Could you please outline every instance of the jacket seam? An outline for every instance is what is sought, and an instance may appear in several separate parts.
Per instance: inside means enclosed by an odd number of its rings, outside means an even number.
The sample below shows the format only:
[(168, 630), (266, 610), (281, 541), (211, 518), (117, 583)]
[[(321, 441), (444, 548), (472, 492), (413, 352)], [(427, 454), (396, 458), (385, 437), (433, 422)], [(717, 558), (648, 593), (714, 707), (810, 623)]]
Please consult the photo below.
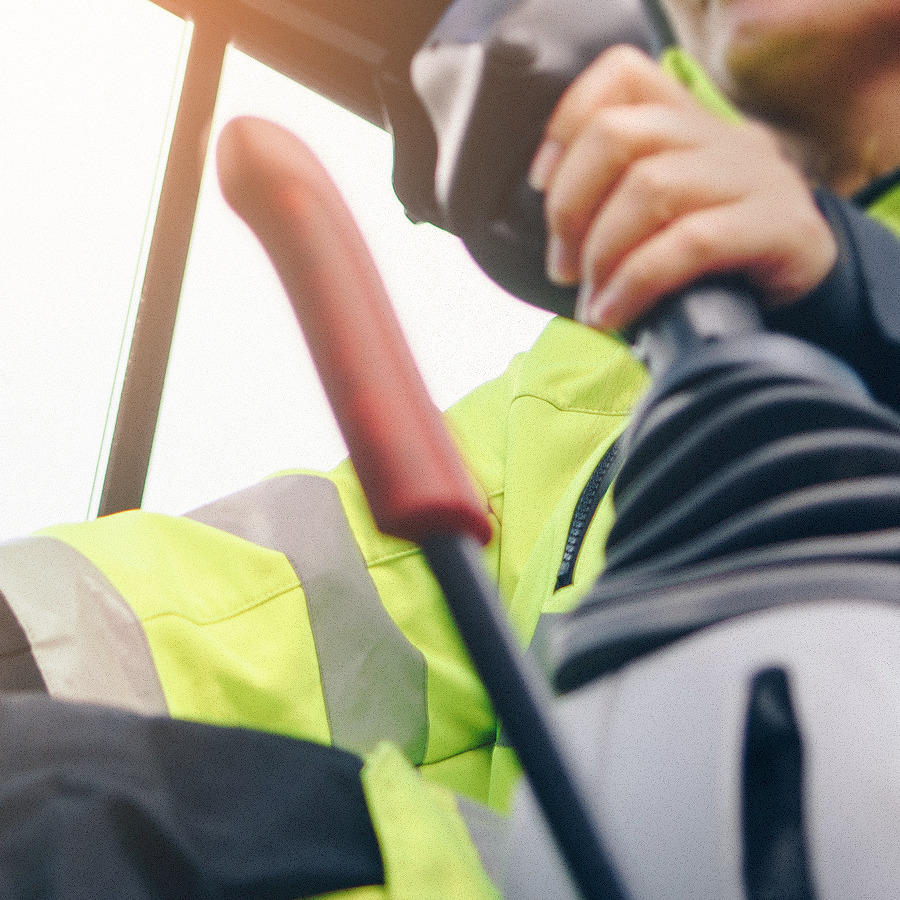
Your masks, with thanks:
[(419, 765), (426, 766), (440, 764), (475, 751), (492, 749), (497, 746), (496, 733), (493, 736), (488, 738), (484, 742), (437, 759), (424, 761)]
[[(390, 563), (403, 558), (415, 555), (421, 555), (421, 549), (416, 545), (408, 548), (372, 558), (366, 561), (367, 568), (372, 568)], [(502, 488), (485, 495), (488, 500), (494, 498), (503, 496), (505, 492)], [(499, 520), (495, 512), (491, 510), (490, 515)]]
[(562, 406), (545, 397), (531, 393), (523, 393), (518, 395), (513, 399), (513, 403), (520, 399), (534, 399), (545, 403), (560, 412), (573, 412), (603, 416), (614, 416), (618, 417), (630, 414), (632, 410), (632, 406), (616, 410), (601, 410), (589, 407)]
[(169, 617), (181, 619), (199, 626), (204, 626), (220, 624), (235, 618), (251, 610), (259, 607), (279, 597), (303, 587), (298, 579), (294, 583), (271, 591), (263, 596), (248, 602), (239, 608), (230, 612), (226, 615), (205, 619), (201, 619), (178, 612), (170, 610), (154, 613), (139, 620), (143, 623), (148, 623), (155, 620)]

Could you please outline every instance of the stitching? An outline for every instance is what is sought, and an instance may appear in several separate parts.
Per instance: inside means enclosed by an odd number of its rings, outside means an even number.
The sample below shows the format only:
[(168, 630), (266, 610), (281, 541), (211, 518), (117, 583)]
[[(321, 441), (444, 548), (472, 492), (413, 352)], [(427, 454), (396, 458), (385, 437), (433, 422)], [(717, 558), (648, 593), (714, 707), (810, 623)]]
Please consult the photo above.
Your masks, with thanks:
[(633, 409), (633, 404), (618, 410), (599, 410), (595, 408), (571, 406), (561, 406), (546, 398), (532, 393), (524, 393), (518, 395), (513, 399), (513, 403), (520, 399), (533, 399), (547, 404), (560, 412), (573, 412), (607, 417), (612, 416), (619, 417), (630, 414)]
[(159, 619), (170, 617), (184, 620), (199, 626), (214, 625), (231, 620), (251, 610), (259, 607), (277, 598), (296, 590), (302, 587), (298, 579), (293, 584), (269, 592), (262, 597), (248, 602), (241, 607), (223, 616), (204, 619), (199, 619), (174, 611), (166, 611), (153, 614), (141, 619), (142, 624)]
[[(367, 567), (371, 569), (407, 557), (415, 555), (422, 555), (421, 549), (416, 545), (404, 549), (376, 557), (367, 561)], [(505, 495), (502, 489), (493, 492), (486, 496), (488, 500)], [(499, 520), (495, 513), (492, 509), (488, 515)]]

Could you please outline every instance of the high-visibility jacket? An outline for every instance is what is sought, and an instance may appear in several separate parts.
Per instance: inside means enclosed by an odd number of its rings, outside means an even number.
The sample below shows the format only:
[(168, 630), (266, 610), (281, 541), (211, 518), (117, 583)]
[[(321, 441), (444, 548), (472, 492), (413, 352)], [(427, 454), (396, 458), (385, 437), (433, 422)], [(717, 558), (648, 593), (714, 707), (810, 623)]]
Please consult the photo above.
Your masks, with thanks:
[[(135, 510), (87, 523), (59, 526), (0, 548), (0, 688), (44, 688), (53, 696), (220, 724), (239, 725), (338, 745), (365, 755), (382, 740), (392, 741), (429, 779), (504, 809), (517, 768), (420, 551), (412, 545), (377, 532), (352, 469), (346, 462), (330, 474), (290, 471), (178, 518)], [(474, 391), (448, 411), (448, 422), (493, 515), (494, 537), (484, 552), (486, 567), (495, 576), (522, 644), (529, 644), (542, 618), (569, 609), (602, 568), (603, 542), (612, 520), (612, 499), (605, 495), (594, 514), (589, 489), (603, 483), (604, 462), (647, 378), (621, 342), (558, 318), (551, 322), (531, 350), (516, 357), (504, 375)], [(870, 211), (900, 234), (900, 186), (883, 184)], [(895, 281), (881, 292), (895, 295)]]
[[(504, 747), (488, 699), (467, 658), (427, 564), (416, 546), (378, 533), (352, 468), (346, 462), (328, 475), (300, 471), (285, 473), (179, 518), (135, 510), (85, 523), (58, 526), (0, 548), (0, 590), (20, 629), (22, 670), (56, 697), (97, 701), (145, 712), (267, 730), (368, 752), (381, 740), (391, 740), (432, 779), (472, 797), (504, 807), (516, 769), (512, 752)], [(497, 578), (517, 634), (528, 644), (542, 614), (567, 609), (601, 569), (603, 537), (613, 518), (609, 498), (598, 509), (576, 561), (571, 585), (555, 590), (576, 503), (591, 473), (620, 432), (646, 378), (620, 342), (561, 319), (552, 321), (531, 350), (515, 358), (505, 374), (460, 401), (447, 413), (450, 425), (493, 517), (494, 537), (484, 553), (486, 567)]]
[[(133, 512), (87, 524), (60, 527), (0, 549), (0, 584), (6, 596), (0, 638), (0, 687), (45, 687), (56, 696), (97, 701), (152, 712), (245, 725), (367, 747), (385, 732), (429, 775), (467, 791), (502, 803), (510, 768), (508, 754), (496, 740), (496, 726), (415, 547), (379, 535), (373, 527), (347, 464), (328, 476), (288, 473), (181, 518)], [(601, 568), (602, 536), (609, 525), (609, 499), (603, 500), (576, 558), (572, 586), (557, 586), (580, 501), (644, 377), (617, 342), (557, 320), (502, 378), (478, 390), (448, 415), (495, 516), (496, 534), (484, 556), (509, 595), (510, 613), (524, 640), (543, 615), (568, 606)], [(366, 804), (377, 836), (386, 884), (345, 892), (346, 900), (405, 900), (446, 897), (496, 900), (497, 894), (471, 841), (477, 821), (447, 793), (416, 778), (390, 744), (370, 754), (362, 775)], [(900, 225), (900, 190), (893, 188), (893, 216)], [(888, 290), (896, 296), (897, 279), (888, 279)]]
[[(139, 711), (261, 729), (367, 752), (381, 740), (391, 740), (429, 777), (461, 793), (505, 808), (517, 769), (444, 606), (440, 593), (417, 547), (377, 532), (352, 469), (345, 463), (328, 475), (300, 471), (285, 473), (179, 518), (135, 510), (87, 523), (59, 526), (0, 548), (1, 688), (42, 688), (55, 697), (101, 702)], [(485, 551), (485, 564), (497, 580), (522, 644), (529, 643), (542, 617), (568, 609), (601, 570), (604, 538), (612, 519), (611, 499), (605, 496), (573, 551), (571, 538), (581, 499), (644, 386), (646, 375), (619, 341), (559, 319), (552, 321), (531, 350), (517, 357), (504, 375), (476, 390), (449, 410), (448, 420), (493, 516), (494, 537)], [(881, 191), (872, 212), (900, 233), (900, 187)], [(557, 579), (565, 560), (574, 564), (571, 579)]]

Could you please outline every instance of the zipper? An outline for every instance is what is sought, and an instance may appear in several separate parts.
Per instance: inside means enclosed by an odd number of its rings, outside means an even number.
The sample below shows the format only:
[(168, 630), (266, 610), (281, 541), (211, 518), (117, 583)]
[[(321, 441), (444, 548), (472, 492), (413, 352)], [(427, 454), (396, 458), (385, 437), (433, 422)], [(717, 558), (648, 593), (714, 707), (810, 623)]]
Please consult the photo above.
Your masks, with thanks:
[(557, 576), (554, 592), (572, 584), (576, 562), (585, 536), (601, 500), (610, 486), (618, 470), (618, 465), (623, 437), (619, 436), (609, 447), (595, 468), (578, 499), (570, 526), (560, 567)]

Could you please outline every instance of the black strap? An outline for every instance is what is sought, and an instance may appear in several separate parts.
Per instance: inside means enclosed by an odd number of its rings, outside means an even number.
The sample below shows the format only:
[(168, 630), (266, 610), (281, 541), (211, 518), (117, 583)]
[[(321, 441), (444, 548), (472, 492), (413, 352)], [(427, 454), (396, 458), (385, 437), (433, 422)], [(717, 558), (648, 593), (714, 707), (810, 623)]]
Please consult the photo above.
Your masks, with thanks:
[(815, 900), (808, 866), (803, 813), (803, 747), (799, 728), (793, 708), (787, 674), (781, 667), (759, 671), (753, 679), (747, 711), (742, 779), (743, 871), (747, 900)]
[(567, 538), (565, 547), (554, 590), (558, 590), (572, 584), (576, 562), (587, 531), (595, 514), (600, 502), (617, 474), (622, 440), (621, 435), (609, 447), (599, 462), (584, 488), (575, 507)]

